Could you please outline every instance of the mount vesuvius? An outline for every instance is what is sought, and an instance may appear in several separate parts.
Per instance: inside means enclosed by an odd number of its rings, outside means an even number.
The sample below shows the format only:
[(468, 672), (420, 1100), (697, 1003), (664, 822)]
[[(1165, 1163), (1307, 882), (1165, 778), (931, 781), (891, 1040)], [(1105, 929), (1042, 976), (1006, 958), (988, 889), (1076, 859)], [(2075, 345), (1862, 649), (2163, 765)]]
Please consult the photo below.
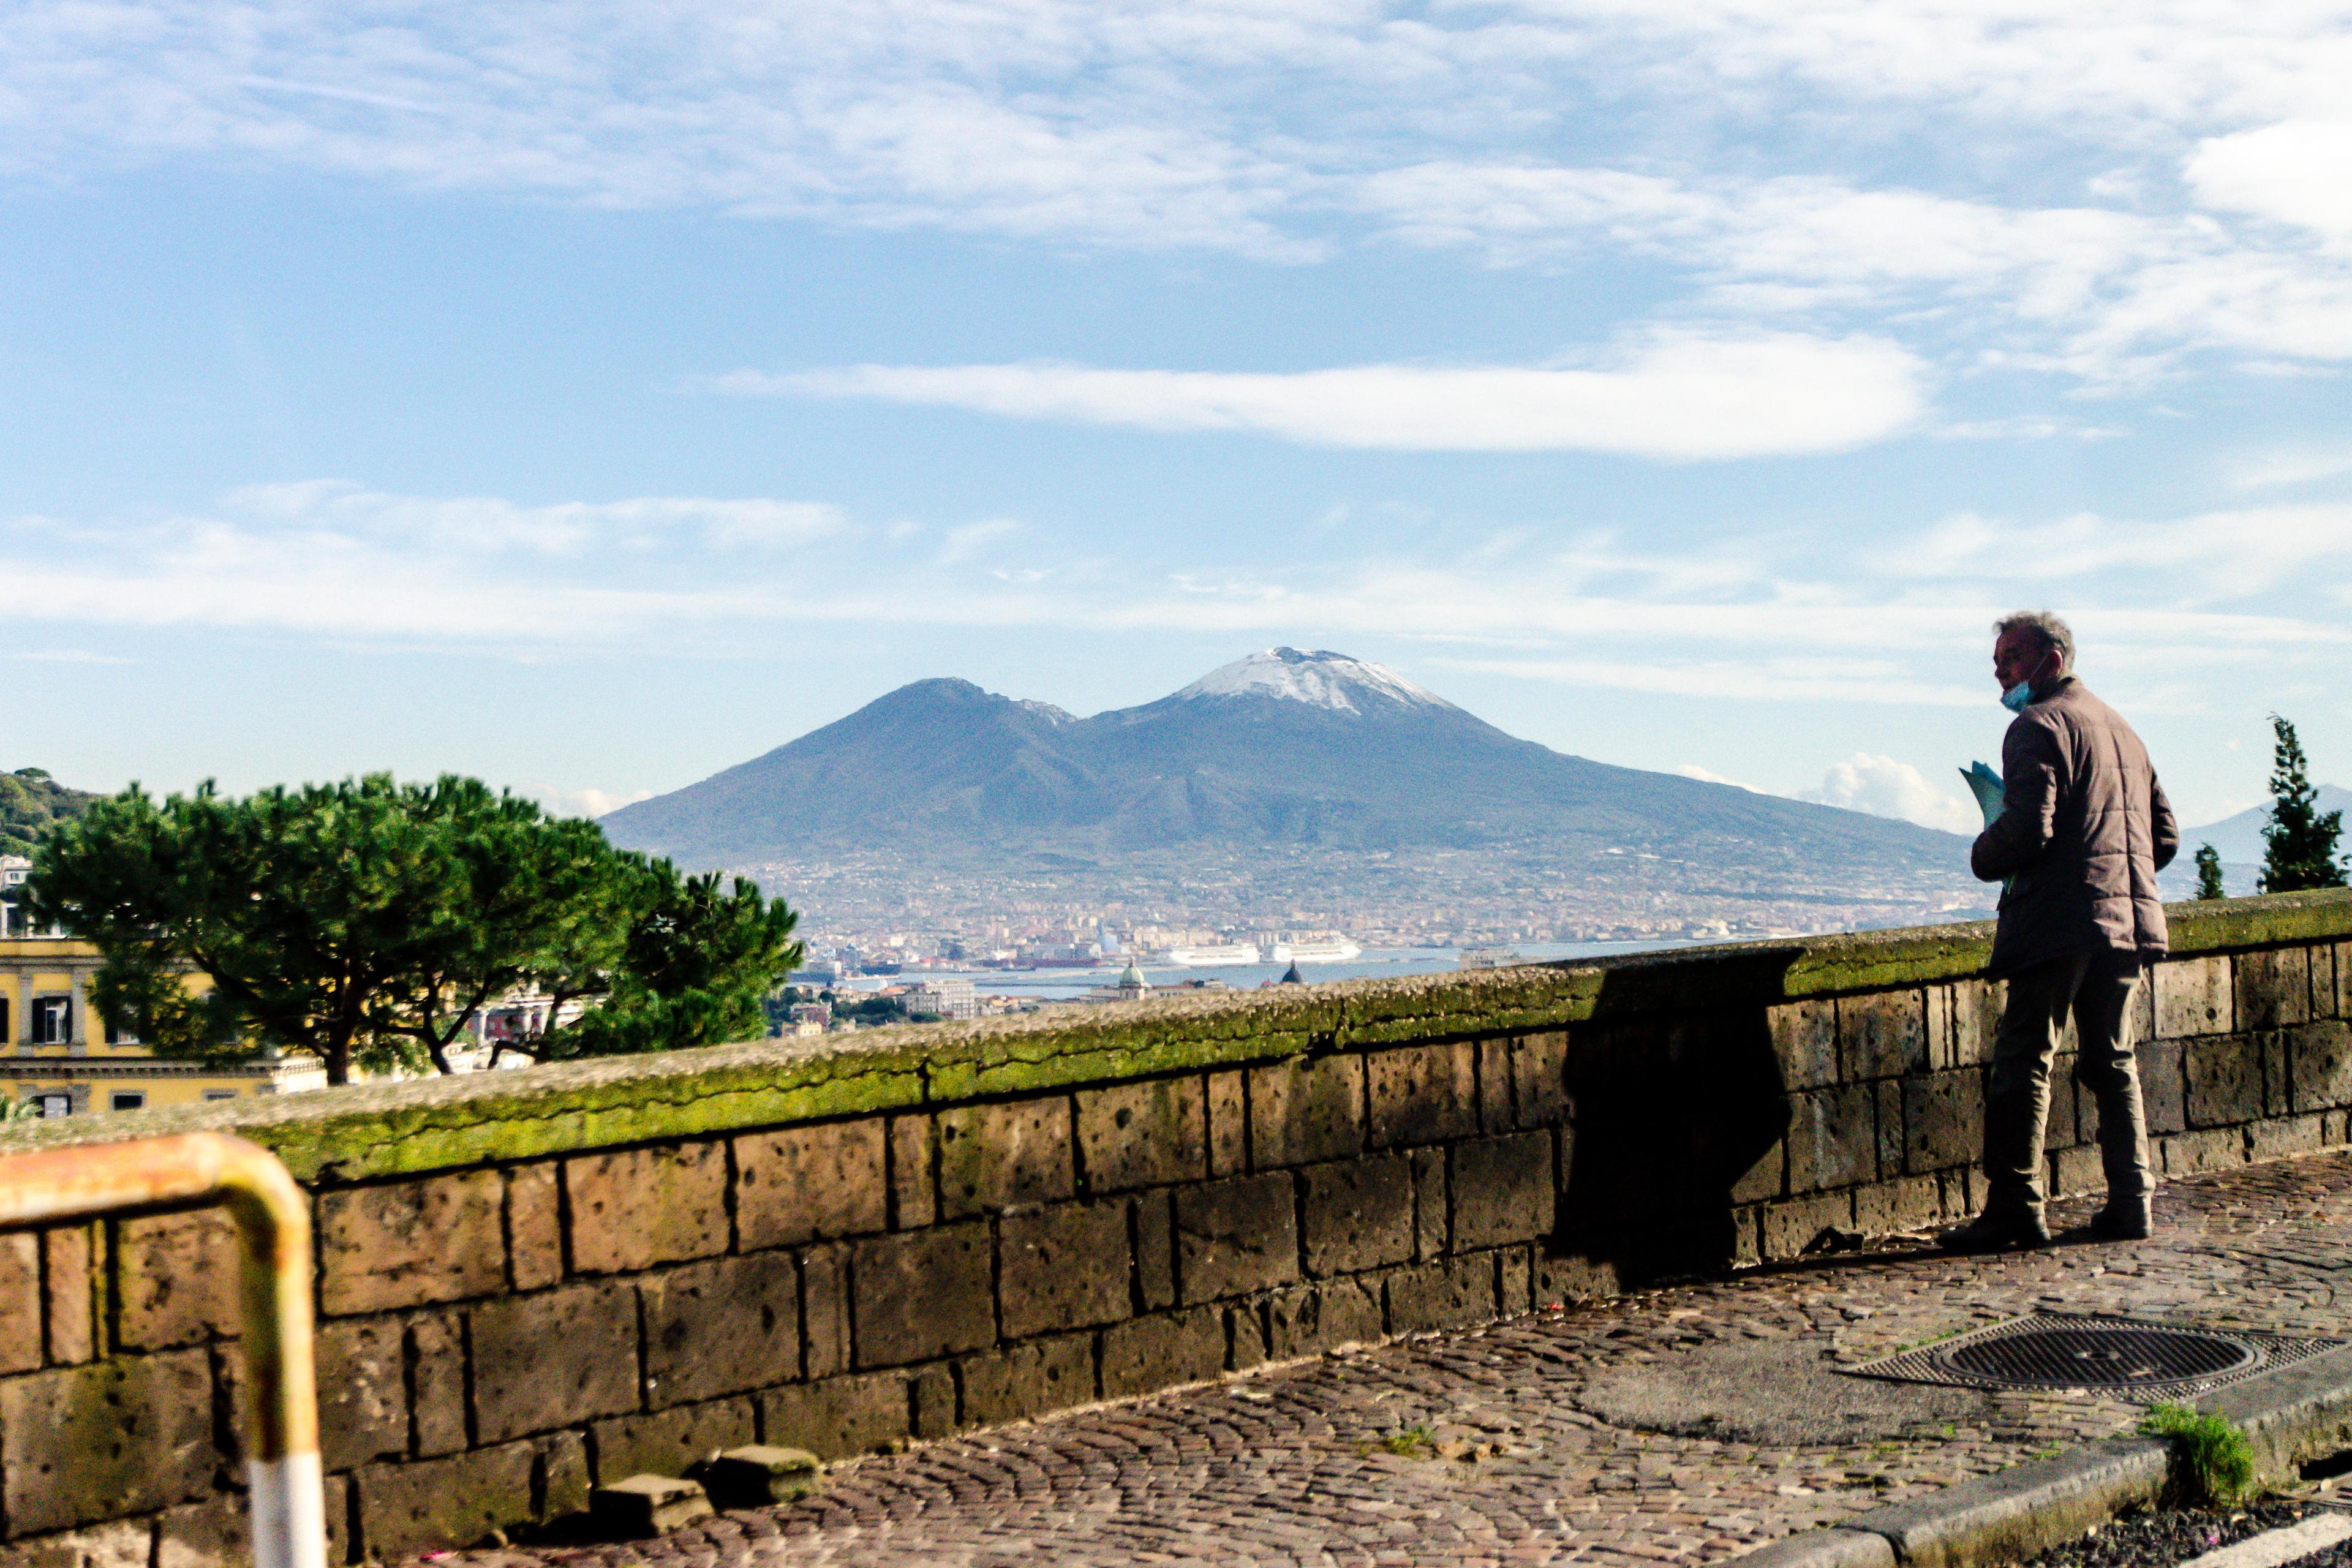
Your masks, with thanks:
[(1883, 880), (1965, 876), (1965, 840), (1914, 825), (1674, 775), (1604, 764), (1512, 737), (1386, 668), (1333, 652), (1276, 648), (1226, 665), (1160, 701), (1079, 719), (1046, 704), (999, 697), (959, 679), (915, 681), (803, 738), (672, 794), (628, 805), (601, 819), (613, 841), (698, 866), (747, 866), (887, 849), (913, 856), (1076, 854), (1111, 859), (1133, 851), (1267, 847), (1536, 851), (1557, 865), (1604, 855), (1672, 858), (1733, 880), (1830, 891)]

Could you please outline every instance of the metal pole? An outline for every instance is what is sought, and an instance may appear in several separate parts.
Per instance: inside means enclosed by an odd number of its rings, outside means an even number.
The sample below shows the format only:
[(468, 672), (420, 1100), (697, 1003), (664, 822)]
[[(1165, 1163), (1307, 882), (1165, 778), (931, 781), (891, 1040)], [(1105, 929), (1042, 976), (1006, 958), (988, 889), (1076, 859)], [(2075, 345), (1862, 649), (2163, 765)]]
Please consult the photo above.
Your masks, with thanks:
[(0, 1226), (89, 1217), (124, 1208), (216, 1200), (224, 1202), (239, 1231), (241, 1340), (251, 1396), (247, 1443), (255, 1568), (325, 1568), (325, 1524), (317, 1426), (310, 1309), (310, 1230), (308, 1199), (278, 1159), (255, 1143), (226, 1134), (193, 1133), (0, 1156)]

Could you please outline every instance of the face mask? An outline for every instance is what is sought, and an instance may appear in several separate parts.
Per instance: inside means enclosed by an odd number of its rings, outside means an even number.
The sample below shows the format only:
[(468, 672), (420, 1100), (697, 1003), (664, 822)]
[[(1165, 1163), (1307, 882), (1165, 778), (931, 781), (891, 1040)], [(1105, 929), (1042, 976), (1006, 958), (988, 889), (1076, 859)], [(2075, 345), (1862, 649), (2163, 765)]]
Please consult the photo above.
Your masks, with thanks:
[(2003, 691), (2000, 700), (2002, 706), (2013, 713), (2021, 713), (2033, 700), (2031, 680), (2018, 684)]

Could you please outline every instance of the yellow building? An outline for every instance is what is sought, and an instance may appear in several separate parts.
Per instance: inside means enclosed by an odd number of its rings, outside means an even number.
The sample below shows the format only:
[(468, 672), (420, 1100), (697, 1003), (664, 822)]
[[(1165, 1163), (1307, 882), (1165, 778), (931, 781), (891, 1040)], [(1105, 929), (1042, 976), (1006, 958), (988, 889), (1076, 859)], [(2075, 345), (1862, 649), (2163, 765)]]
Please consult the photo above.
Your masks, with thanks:
[(35, 1101), (43, 1116), (84, 1115), (284, 1093), (324, 1086), (324, 1068), (312, 1058), (262, 1058), (235, 1064), (160, 1059), (143, 1049), (135, 1037), (94, 1016), (88, 999), (90, 982), (101, 963), (96, 949), (88, 943), (58, 936), (0, 934), (0, 1040), (6, 1041), (14, 1100)]

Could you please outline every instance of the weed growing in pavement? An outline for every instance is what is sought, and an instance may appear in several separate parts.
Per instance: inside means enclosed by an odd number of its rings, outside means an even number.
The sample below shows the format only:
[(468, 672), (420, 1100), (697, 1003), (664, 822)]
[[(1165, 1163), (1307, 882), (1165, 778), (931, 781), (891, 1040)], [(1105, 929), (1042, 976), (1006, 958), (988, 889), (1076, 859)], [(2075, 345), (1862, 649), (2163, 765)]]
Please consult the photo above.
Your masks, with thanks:
[(1424, 1423), (1388, 1434), (1375, 1440), (1359, 1444), (1359, 1457), (1368, 1457), (1376, 1450), (1408, 1458), (1430, 1458), (1434, 1452), (1433, 1435), (1430, 1426)]
[(2202, 1506), (2227, 1504), (2243, 1498), (2252, 1487), (2254, 1472), (2253, 1456), (2244, 1433), (2222, 1415), (2201, 1415), (2186, 1405), (2161, 1403), (2148, 1410), (2137, 1428), (2142, 1435), (2173, 1439), (2185, 1463), (2190, 1501)]

